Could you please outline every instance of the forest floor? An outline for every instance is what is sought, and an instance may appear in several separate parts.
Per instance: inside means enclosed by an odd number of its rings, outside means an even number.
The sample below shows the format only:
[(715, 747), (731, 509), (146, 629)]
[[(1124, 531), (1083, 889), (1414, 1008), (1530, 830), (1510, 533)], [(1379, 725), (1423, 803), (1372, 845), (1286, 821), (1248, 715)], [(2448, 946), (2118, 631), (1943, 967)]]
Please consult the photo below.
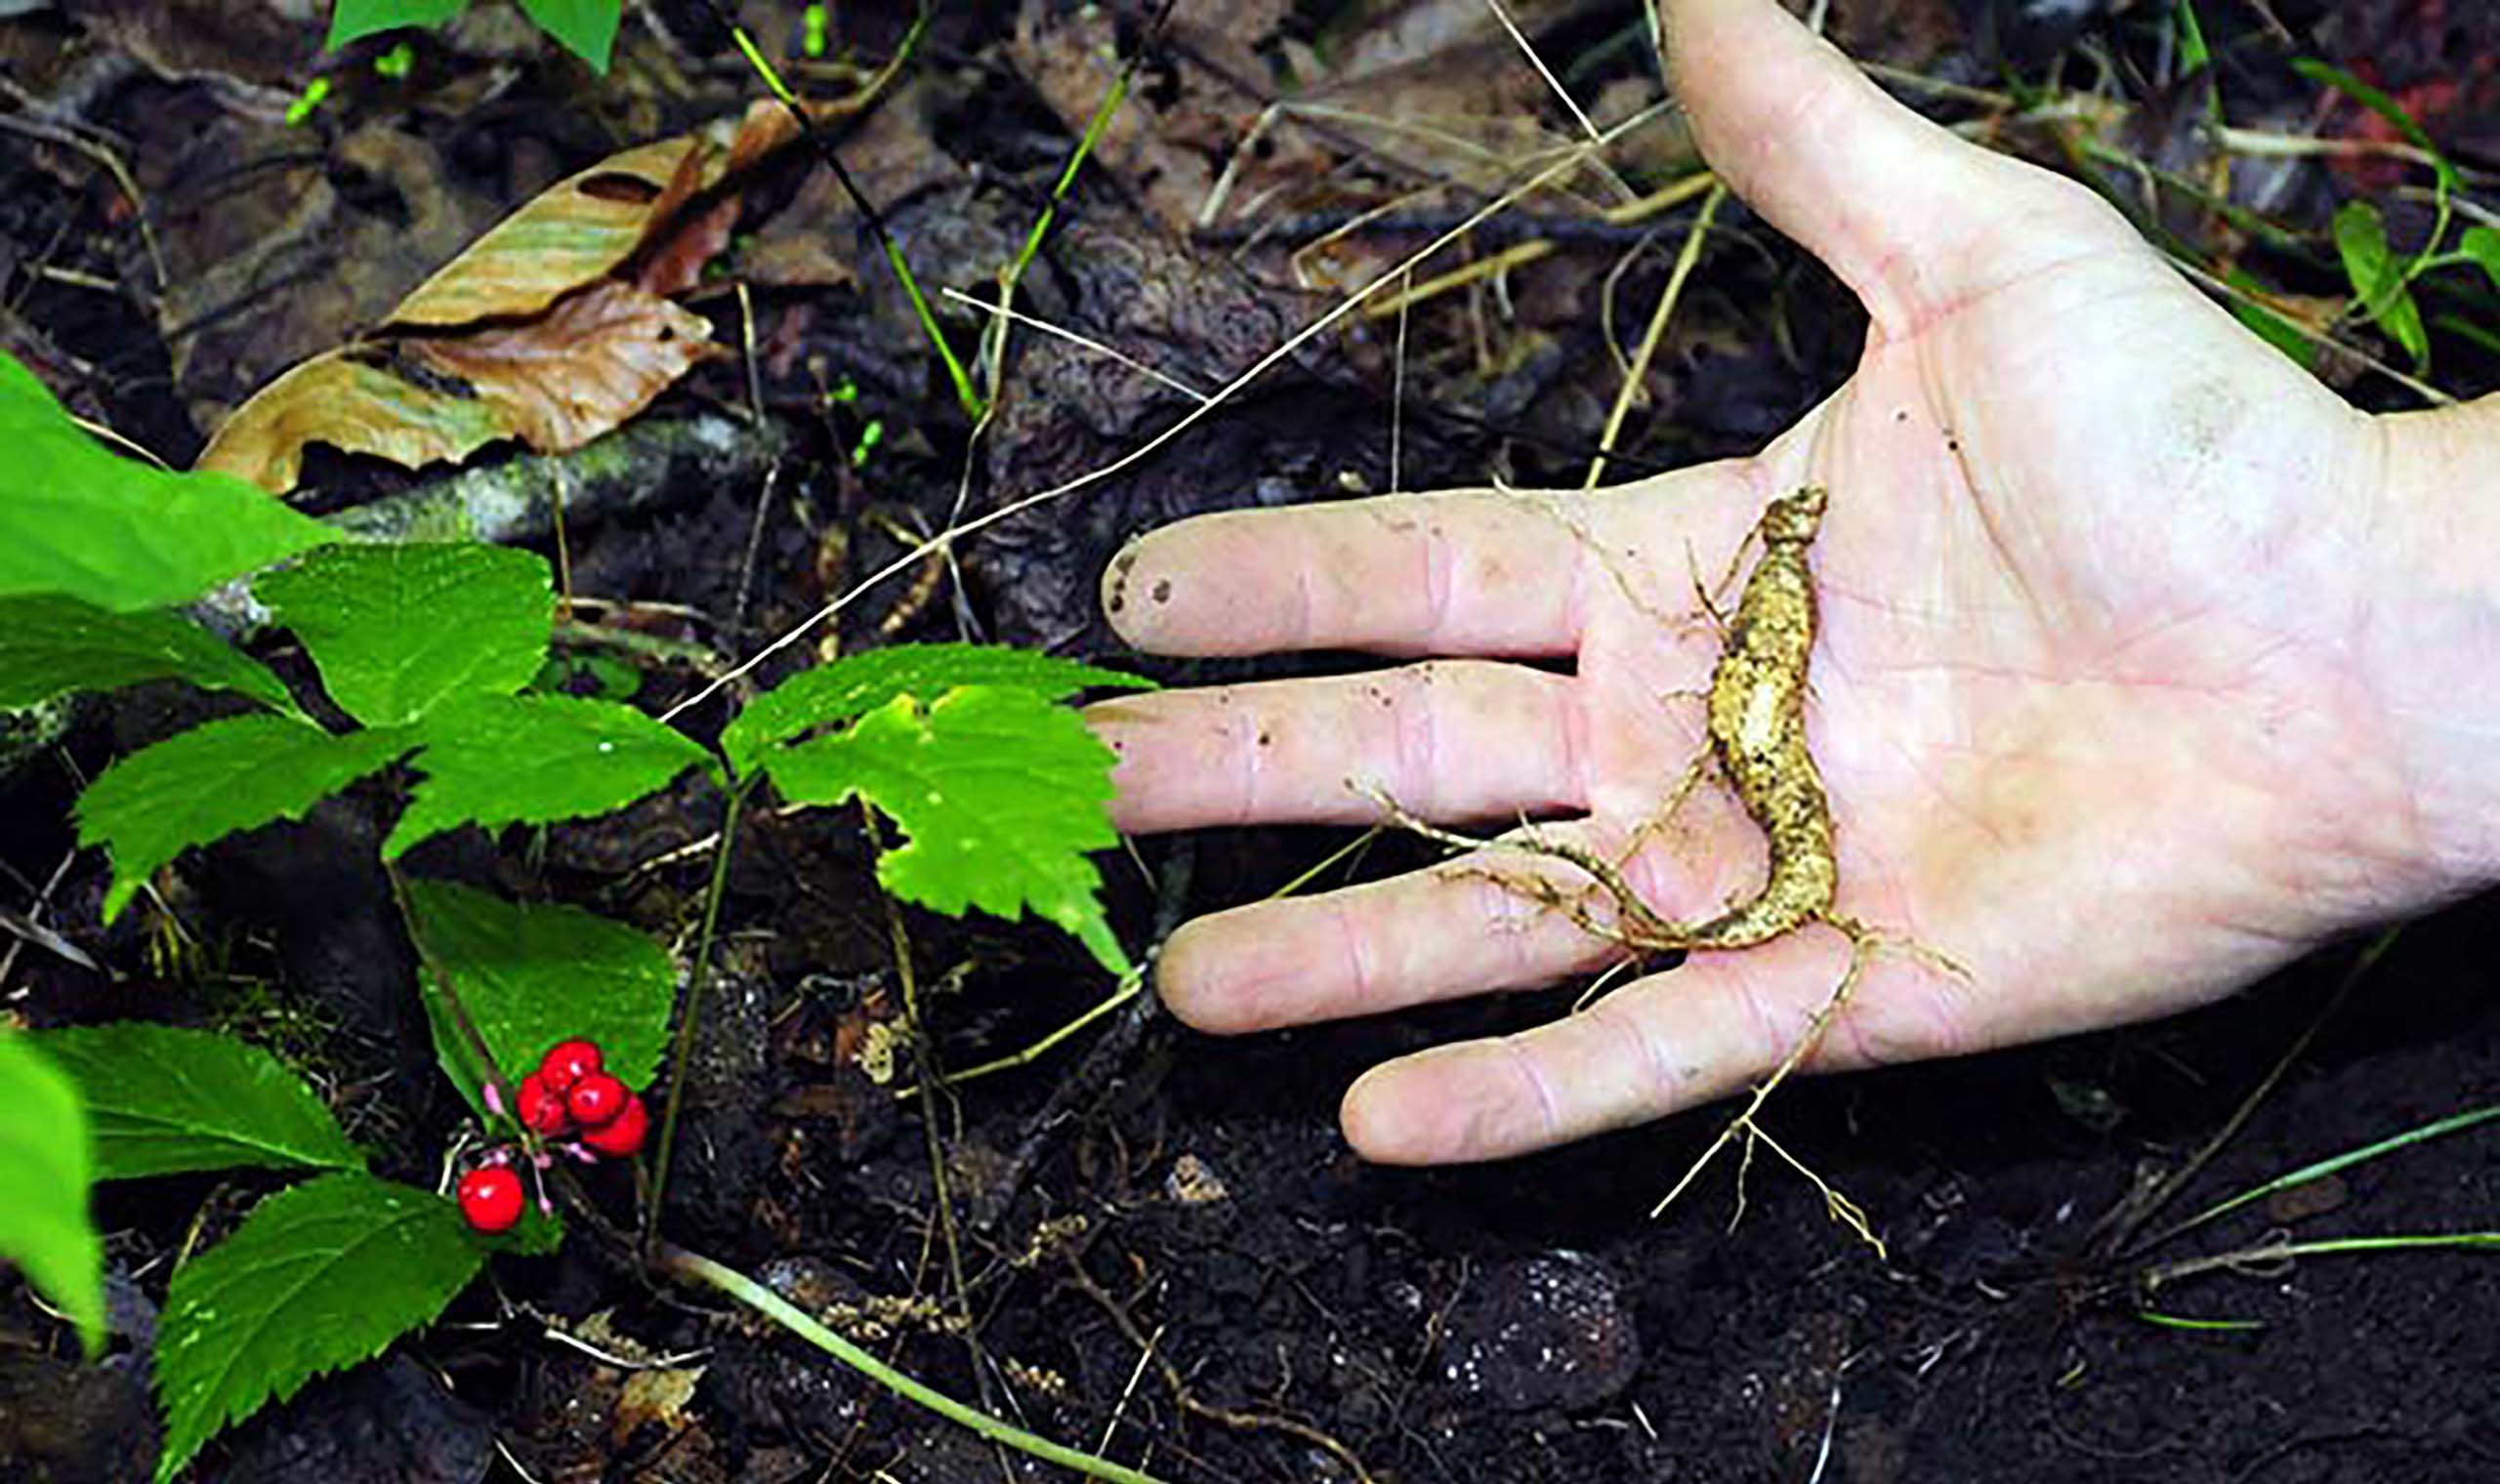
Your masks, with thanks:
[[(2167, 1223), (2293, 1169), (2487, 1103), (2500, 1092), (2500, 984), (2489, 902), (2406, 927), (2375, 960), (2343, 943), (2219, 1006), (2159, 1023), (1959, 1061), (1791, 1084), (1764, 1123), (1867, 1215), (1879, 1253), (1784, 1166), (1729, 1161), (1660, 1219), (1649, 1207), (1728, 1116), (1716, 1108), (1499, 1166), (1410, 1171), (1362, 1164), (1334, 1122), (1347, 1084), (1389, 1055), (1565, 1014), (1584, 985), (1235, 1040), (1193, 1035), (1142, 1000), (1028, 1066), (955, 1088), (936, 1130), (859, 1063), (897, 1000), (894, 944), (855, 815), (767, 812), (733, 869), (673, 1232), (813, 1310), (875, 1311), (854, 1335), (938, 1387), (1173, 1482), (2152, 1480), (2177, 1483), (2500, 1479), (2500, 1273), (2489, 1255), (2431, 1250), (2241, 1261), (2151, 1288), (2158, 1266), (2300, 1238), (2500, 1229), (2500, 1165), (2487, 1125), (2293, 1187), (2160, 1242)], [(1140, 465), (908, 568), (784, 656), (958, 637), (1035, 644), (1187, 683), (1291, 672), (1277, 663), (1156, 663), (1123, 652), (1095, 608), (1100, 572), (1121, 540), (1182, 515), (1396, 488), (1578, 483), (1696, 207), (1628, 211), (1699, 168), (1671, 116), (1421, 266), (1407, 260), (1573, 139), (1574, 122), (1480, 0), (1151, 8), (1025, 2), (944, 9), (900, 72), (877, 79), (913, 21), (899, 6), (844, 8), (814, 61), (804, 5), (759, 0), (736, 9), (811, 98), (859, 100), (827, 132), (925, 280), (979, 291), (1013, 258), (1126, 56), (1144, 57), (1023, 288), (1027, 313), (1147, 360), (1181, 391), (1040, 331), (1007, 341), (987, 424), (964, 417), (858, 210), (807, 159), (744, 185), (723, 265), (685, 299), (725, 348), (631, 421), (728, 415), (769, 445), (742, 479), (656, 478), (562, 535), (588, 652), (635, 658), (640, 702), (662, 710), (940, 528), (1109, 464), (1382, 272), (1411, 273), (1405, 311), (1351, 313)], [(608, 155), (743, 112), (761, 90), (701, 3), (630, 4), (614, 68), (599, 78), (497, 4), (443, 28), (322, 53), (323, 6), (228, 0), (0, 4), (0, 341), (74, 409), (180, 465), (255, 388), (362, 330), (504, 214)], [(2217, 277), (2247, 270), (2349, 343), (2323, 369), (2365, 406), (2414, 404), (2354, 352), (2398, 353), (2330, 311), (2345, 290), (2328, 224), (2341, 199), (2378, 201), (2400, 243), (2428, 228), (2427, 172), (2389, 155), (2219, 154), (2202, 85), (2240, 131), (2390, 142), (2395, 130), (2290, 64), (2315, 56), (2387, 89), (2459, 166), (2466, 198), (2500, 203), (2500, 18), (2438, 0), (2199, 0), (2211, 73), (2188, 70), (2179, 6), (1842, 0), (1828, 30), (1902, 94), (1999, 146), (2092, 178)], [(892, 1480), (938, 1484), (1062, 1475), (1002, 1454), (769, 1330), (682, 1300), (577, 1243), (551, 1258), (504, 1259), (438, 1326), (234, 1430), (195, 1469), (224, 1484)], [(35, 1027), (136, 1015), (230, 1028), (281, 1051), (425, 1184), (463, 1111), (438, 1081), (359, 801), (193, 855), (164, 891), (185, 928), (96, 926), (104, 874), (67, 818), (78, 780), (197, 712), (150, 688), (101, 705), (0, 783), (0, 908), (62, 934), (97, 970), (13, 928), (0, 968), (7, 1013)], [(1730, 202), (1652, 365), (1610, 466), (1618, 477), (1754, 449), (1847, 376), (1864, 318), (1824, 270)], [(0, 1474), (49, 1481), (145, 1479), (153, 1445), (142, 1350), (91, 1367), (21, 1290), (0, 1287)], [(602, 908), (677, 941), (703, 886), (718, 805), (688, 795), (595, 823), (451, 842), (430, 866)], [(1047, 928), (906, 915), (940, 1063), (970, 1066), (1031, 1044), (1109, 992), (1100, 970)], [(1355, 833), (1260, 828), (1143, 840), (1105, 864), (1124, 938), (1286, 887)], [(1511, 8), (1524, 35), (1601, 127), (1657, 101), (1657, 61), (1637, 8), (1549, 0)], [(125, 1307), (161, 1300), (167, 1265), (266, 1186), (197, 1175), (112, 1189), (100, 1207)], [(2500, 297), (2426, 284), (2441, 389), (2463, 397), (2500, 385)], [(399, 495), (441, 474), (313, 448), (295, 498), (319, 513)], [(2243, 1124), (2157, 1213), (2113, 1225), (2147, 1185), (2181, 1170), (2255, 1097)], [(1383, 840), (1324, 883), (1427, 859), (1415, 843)], [(960, 1294), (938, 1240), (940, 1173), (964, 1250)], [(968, 348), (983, 321), (943, 299), (942, 322)], [(2220, 179), (2231, 209), (2172, 186)]]

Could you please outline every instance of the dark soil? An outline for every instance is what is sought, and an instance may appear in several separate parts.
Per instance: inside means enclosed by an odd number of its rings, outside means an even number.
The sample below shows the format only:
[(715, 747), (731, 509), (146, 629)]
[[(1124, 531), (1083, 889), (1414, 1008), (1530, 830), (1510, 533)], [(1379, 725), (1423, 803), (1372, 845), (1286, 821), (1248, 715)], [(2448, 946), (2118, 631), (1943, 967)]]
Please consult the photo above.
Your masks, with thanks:
[[(2164, 1484), (2500, 1479), (2500, 1272), (2490, 1252), (2399, 1251), (2244, 1263), (2150, 1288), (2159, 1265), (2290, 1238), (2500, 1230), (2500, 1165), (2486, 1125), (2292, 1189), (2165, 1242), (2167, 1224), (2285, 1171), (2488, 1102), (2500, 1086), (2491, 903), (2412, 925), (2360, 975), (2350, 943), (2196, 1015), (1990, 1056), (1792, 1086), (1764, 1121), (1882, 1236), (1878, 1253), (1776, 1158), (1726, 1162), (1661, 1218), (1647, 1211), (1727, 1116), (1720, 1108), (1503, 1166), (1414, 1172), (1364, 1166), (1336, 1133), (1335, 1102), (1354, 1074), (1393, 1054), (1559, 1015), (1579, 987), (1222, 1042), (1137, 1004), (1030, 1067), (964, 1085), (938, 1111), (869, 1081), (857, 1049), (899, 1006), (896, 959), (855, 817), (763, 817), (736, 858), (669, 1234), (756, 1276), (939, 1388), (1172, 1481), (2164, 1480)], [(293, 133), (255, 115), (318, 68), (318, 24), (236, 21), (267, 6), (86, 2), (0, 21), (0, 71), (19, 120), (112, 143), (147, 190), (200, 195), (209, 130), (231, 130), (220, 225), (154, 218), (166, 255), (241, 296), (153, 286), (127, 201), (92, 159), (34, 130), (0, 130), (0, 340), (78, 410), (180, 459), (240, 392), (377, 317), (428, 264), (383, 262), (353, 224), (476, 227), (604, 153), (734, 109), (751, 90), (698, 3), (645, 6), (605, 85), (532, 41), (475, 26), (418, 39), (416, 79), (385, 88), (342, 71), (344, 102)], [(438, 1326), (231, 1433), (196, 1468), (224, 1484), (1051, 1478), (696, 1293), (653, 1285), (586, 1231), (553, 1258), (503, 1260)], [(1413, 316), (1393, 474), (1394, 321), (1319, 340), (1139, 470), (991, 532), (953, 574), (928, 563), (843, 616), (841, 642), (1005, 637), (1195, 681), (1246, 666), (1159, 666), (1118, 654), (1091, 604), (1103, 562), (1125, 536), (1187, 513), (1388, 487), (1577, 476), (1616, 378), (1594, 312), (1601, 278), (1631, 243), (1565, 220), (1489, 349), (1450, 304)], [(190, 935), (96, 924), (104, 871), (65, 822), (74, 788), (117, 752), (198, 721), (200, 702), (151, 688), (81, 709), (62, 741), (0, 780), (0, 905), (56, 928), (110, 974), (8, 936), (0, 996), (33, 1026), (141, 1016), (229, 1027), (295, 1057), (395, 1175), (430, 1184), (460, 1109), (432, 1068), (404, 944), (374, 868), (379, 794), (196, 854), (162, 884)], [(862, 226), (820, 177), (789, 183), (754, 238), (843, 268), (752, 278), (757, 390), (794, 443), (772, 492), (688, 481), (568, 539), (573, 581), (623, 629), (739, 659), (950, 518), (973, 445)], [(1029, 283), (1031, 311), (1133, 349), (1193, 386), (1219, 386), (1325, 306), (1285, 260), (1425, 167), (1320, 137), (1262, 155), (1307, 227), (1236, 257), (1256, 226), (1185, 224), (1247, 115), (1228, 87), (1341, 21), (1333, 8), (1263, 5), (1233, 21), (1180, 12)], [(1137, 45), (1149, 17), (1036, 4), (942, 15), (910, 87), (840, 139), (916, 265), (966, 285), (1013, 253), (1100, 89), (1068, 70), (1096, 39)], [(148, 1475), (147, 1333), (174, 1254), (226, 1231), (267, 1184), (243, 1177), (156, 1180), (104, 1192), (120, 1342), (93, 1367), (20, 1288), (0, 1288), (0, 1481), (116, 1481)], [(1742, 214), (1664, 358), (1621, 474), (1751, 448), (1845, 375), (1860, 321), (1822, 271)], [(2234, 122), (2377, 127), (2290, 72), (2291, 55), (2335, 58), (2405, 100), (2470, 171), (2500, 156), (2500, 30), (2481, 8), (2421, 0), (2271, 6), (2298, 45), (2213, 0), (2200, 7)], [(2104, 59), (2145, 156), (2171, 158), (2197, 116), (2162, 64), (2170, 6), (1862, 1), (1833, 9), (1853, 48), (1950, 81), (2076, 86)], [(687, 925), (708, 862), (667, 855), (717, 826), (719, 802), (692, 789), (612, 820), (429, 846), (419, 870), (589, 904), (675, 939)], [(1107, 992), (1081, 952), (1039, 928), (905, 916), (940, 1063), (961, 1068), (1025, 1047)], [(968, 483), (971, 514), (1106, 463), (1190, 405), (1054, 341), (1026, 341)], [(1124, 939), (1276, 889), (1345, 840), (1315, 829), (1154, 839), (1106, 863)], [(1523, 14), (1590, 94), (1646, 75), (1622, 15), (1562, 4)], [(250, 190), (291, 169), (349, 224), (259, 260)], [(2265, 208), (2313, 233), (2340, 195), (2392, 183), (2306, 165)], [(314, 472), (324, 509), (357, 503), (428, 476), (334, 458)], [(2289, 1054), (2282, 1078), (2217, 1156), (2155, 1213), (2137, 1199), (2210, 1140)], [(702, 370), (647, 418), (747, 403), (747, 365), (737, 357)], [(2247, 259), (2291, 288), (2334, 293), (2333, 260), (2251, 245)], [(1685, 218), (1623, 277), (1622, 313), (1646, 313)], [(2500, 382), (2472, 346), (2441, 344), (2442, 385), (2466, 395)], [(1348, 235), (1354, 280), (1437, 228)], [(909, 17), (842, 13), (845, 43), (882, 59)], [(1422, 55), (1419, 86), (1479, 87), (1456, 46)], [(2218, 224), (2167, 198), (2132, 204), (2211, 247)], [(657, 708), (700, 683), (689, 668), (656, 666), (640, 698)], [(799, 6), (748, 4), (748, 23), (786, 46)], [(963, 1253), (960, 1306), (939, 1230), (940, 1180)], [(742, 311), (726, 292), (699, 302), (738, 346)], [(620, 1221), (635, 1198), (620, 1176), (588, 1193)], [(2459, 286), (2449, 307), (2489, 320), (2490, 295)]]

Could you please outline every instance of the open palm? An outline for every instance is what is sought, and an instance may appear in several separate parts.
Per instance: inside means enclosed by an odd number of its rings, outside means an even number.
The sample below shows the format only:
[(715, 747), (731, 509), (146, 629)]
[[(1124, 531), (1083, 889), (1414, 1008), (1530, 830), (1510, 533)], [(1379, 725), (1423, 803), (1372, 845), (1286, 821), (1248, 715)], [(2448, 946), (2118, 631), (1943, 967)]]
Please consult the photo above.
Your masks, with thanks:
[[(1545, 830), (1625, 860), (1632, 884), (1668, 918), (1704, 918), (1760, 881), (1762, 840), (1720, 787), (1658, 823), (1661, 799), (1702, 746), (1698, 699), (1719, 639), (1689, 617), (1771, 496), (1810, 482), (1831, 491), (1812, 563), (1824, 610), (1808, 721), (1839, 835), (1840, 911), (1949, 955), (1962, 976), (1904, 954), (1880, 956), (1811, 1064), (1829, 1068), (1949, 1053), (2152, 1014), (2229, 990), (2340, 927), (2416, 899), (2413, 790), (2360, 663), (2364, 566), (2386, 487), (2383, 433), (2199, 297), (2098, 199), (2072, 184), (1967, 145), (1899, 108), (1767, 0), (1683, 0), (1665, 5), (1679, 82), (1712, 164), (1753, 206), (1830, 264), (1869, 309), (1868, 346), (1851, 382), (1761, 454), (1586, 495), (1447, 494), (1207, 517), (1155, 533), (1122, 557), (1107, 585), (1115, 624), (1144, 648), (1200, 654), (1354, 647), (1436, 659), (1371, 676), (1170, 693), (1097, 707), (1096, 724), (1123, 753), (1117, 816), (1127, 829), (1378, 817), (1371, 789), (1437, 822), (1560, 818)], [(1626, 983), (1587, 1011), (1513, 1038), (1444, 1047), (1375, 1069), (1348, 1095), (1347, 1133), (1367, 1156), (1404, 1162), (1491, 1157), (1566, 1139), (1723, 1095), (1776, 1065), (1825, 1002), (1849, 957), (1839, 934), (1814, 929)], [(1586, 885), (1569, 867), (1497, 850), (1401, 879), (1204, 918), (1172, 939), (1157, 982), (1180, 1015), (1211, 1030), (1250, 1030), (1553, 980), (1622, 956), (1501, 876)], [(1575, 655), (1571, 677), (1506, 661)]]

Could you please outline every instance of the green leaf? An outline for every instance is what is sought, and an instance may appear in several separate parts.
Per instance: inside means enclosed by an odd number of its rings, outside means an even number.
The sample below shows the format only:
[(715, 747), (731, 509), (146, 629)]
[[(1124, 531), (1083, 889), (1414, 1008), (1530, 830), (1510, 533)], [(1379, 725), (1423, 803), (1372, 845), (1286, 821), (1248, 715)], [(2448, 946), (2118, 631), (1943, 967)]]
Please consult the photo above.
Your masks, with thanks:
[(102, 1346), (104, 1333), (103, 1250), (88, 1211), (92, 1164), (90, 1132), (73, 1082), (21, 1035), (0, 1032), (0, 1257), (19, 1265), (33, 1285), (74, 1321), (90, 1356)]
[(428, 1191), (345, 1172), (294, 1186), (261, 1202), (229, 1239), (175, 1271), (156, 1340), (156, 1385), (166, 1418), (166, 1439), (156, 1469), (157, 1484), (173, 1479), (211, 1436), (272, 1401), (283, 1401), (313, 1377), (371, 1359), (400, 1336), (433, 1320), (478, 1272), (486, 1256), (450, 1202)]
[(2232, 313), (2246, 326), (2304, 369), (2315, 373), (2320, 349), (2298, 333), (2285, 319), (2261, 306), (2244, 302), (2233, 302), (2230, 306)]
[(928, 702), (958, 686), (979, 685), (1026, 690), (1045, 700), (1058, 700), (1089, 687), (1155, 688), (1150, 680), (1023, 649), (955, 643), (894, 646), (851, 655), (802, 673), (750, 702), (722, 733), (722, 750), (741, 774), (752, 770), (768, 747), (816, 728), (848, 722), (906, 694)]
[(776, 786), (793, 802), (837, 805), (857, 794), (896, 821), (911, 839), (879, 859), (879, 879), (896, 895), (952, 916), (973, 907), (1013, 920), (1028, 909), (1078, 937), (1105, 968), (1124, 975), (1131, 966), (1105, 922), (1098, 896), (1102, 880), (1084, 852), (1115, 845), (1117, 838), (1104, 813), (1114, 757), (1074, 713), (1028, 689), (960, 687), (924, 710), (912, 697), (899, 696), (865, 716), (851, 729), (771, 754), (766, 763)]
[(2300, 58), (2291, 61), (2294, 71), (2313, 82), (2341, 91), (2390, 123), (2410, 144), (2430, 157), (2442, 194), (2454, 190), (2459, 183), (2456, 170), (2415, 119), (2390, 95), (2344, 69), (2317, 59)]
[(2246, 292), (2251, 298), (2231, 300), (2229, 307), (2235, 317), (2304, 369), (2314, 374), (2321, 350), (2313, 341), (2300, 333), (2291, 322), (2257, 301), (2269, 292), (2268, 286), (2244, 269), (2232, 268), (2224, 275), (2230, 285)]
[(77, 1081), (85, 1094), (94, 1129), (98, 1179), (115, 1179), (243, 1166), (362, 1170), (365, 1157), (340, 1129), (330, 1112), (287, 1066), (261, 1048), (217, 1033), (140, 1022), (118, 1023), (42, 1033), (37, 1043)]
[(604, 75), (608, 68), (612, 44), (619, 25), (621, 0), (521, 0), (522, 9), (557, 40)]
[(2428, 337), (2418, 309), (2404, 282), (2403, 269), (2391, 251), (2383, 218), (2371, 203), (2354, 199), (2338, 210), (2333, 222), (2334, 238), (2345, 269), (2366, 314), (2410, 353), (2418, 366), (2428, 359)]
[(2366, 306), (2385, 297), (2395, 284), (2397, 269), (2386, 232), (2384, 220), (2373, 204), (2362, 200), (2346, 201), (2334, 217), (2333, 233), (2351, 286)]
[[(584, 1036), (600, 1043), (607, 1069), (634, 1090), (646, 1088), (660, 1061), (676, 993), (676, 971), (668, 956), (646, 936), (610, 920), (564, 906), (514, 904), (484, 891), (442, 882), (410, 881), (405, 891), (413, 934), (431, 969), (447, 977), (498, 1065), (515, 1080), (535, 1065), (549, 1048), (567, 1037)], [(478, 1091), (484, 1074), (429, 976), (425, 994), (442, 1065), (473, 1106), (483, 1109)]]
[(281, 819), (300, 819), (315, 803), (393, 763), (414, 740), (401, 730), (374, 730), (336, 735), (283, 717), (248, 716), (213, 721), (123, 758), (87, 788), (77, 805), (81, 844), (108, 846), (114, 875), (104, 904), (104, 921), (111, 922), (149, 876), (188, 848)]
[(218, 474), (169, 474), (109, 453), (76, 425), (29, 369), (0, 352), (0, 598), (55, 593), (69, 596), (117, 612), (136, 612), (188, 602), (219, 584), (339, 538), (339, 533), (239, 480)]
[(165, 612), (116, 613), (63, 595), (0, 598), (0, 707), (22, 708), (72, 691), (100, 691), (158, 679), (184, 679), (204, 688), (233, 690), (272, 708), (293, 713), (294, 700), (275, 675), (193, 622)]
[(2178, 0), (2177, 10), (2181, 28), (2180, 60), (2185, 70), (2191, 72), (2207, 67), (2211, 62), (2211, 52), (2192, 0)]
[(534, 695), (466, 698), (438, 708), (417, 728), (426, 745), (415, 763), (425, 780), (382, 849), (385, 860), (394, 860), (424, 840), (468, 822), (494, 828), (513, 823), (543, 823), (607, 812), (664, 788), (688, 768), (709, 763), (711, 755), (700, 745), (629, 706), (588, 698)]
[(435, 25), (458, 16), (466, 7), (469, 0), (337, 0), (326, 47), (336, 49), (366, 36), (399, 28)]
[(2458, 249), (2480, 268), (2496, 288), (2500, 286), (2500, 229), (2479, 225), (2467, 228), (2458, 236)]
[(527, 685), (543, 662), (552, 632), (554, 598), (545, 561), (533, 554), (480, 543), (354, 545), (332, 548), (255, 583), (255, 592), (305, 643), (339, 706), (366, 725), (392, 725), (414, 720), (454, 695), (510, 694)]

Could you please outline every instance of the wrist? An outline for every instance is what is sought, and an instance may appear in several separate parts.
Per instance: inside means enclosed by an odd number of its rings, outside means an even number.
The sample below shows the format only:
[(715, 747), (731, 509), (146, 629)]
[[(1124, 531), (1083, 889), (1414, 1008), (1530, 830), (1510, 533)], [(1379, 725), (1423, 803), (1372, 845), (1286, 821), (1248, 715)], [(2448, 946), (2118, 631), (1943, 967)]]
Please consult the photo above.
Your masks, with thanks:
[(2426, 885), (2436, 896), (2461, 895), (2500, 882), (2500, 395), (2457, 407), (2378, 417), (2382, 455), (2367, 550), (2358, 557), (2362, 619), (2356, 657), (2371, 680), (2399, 751)]

